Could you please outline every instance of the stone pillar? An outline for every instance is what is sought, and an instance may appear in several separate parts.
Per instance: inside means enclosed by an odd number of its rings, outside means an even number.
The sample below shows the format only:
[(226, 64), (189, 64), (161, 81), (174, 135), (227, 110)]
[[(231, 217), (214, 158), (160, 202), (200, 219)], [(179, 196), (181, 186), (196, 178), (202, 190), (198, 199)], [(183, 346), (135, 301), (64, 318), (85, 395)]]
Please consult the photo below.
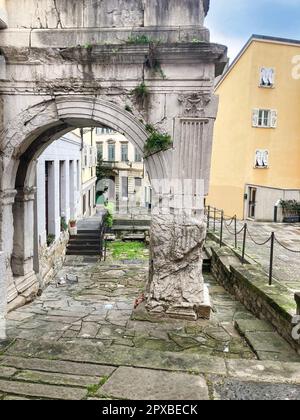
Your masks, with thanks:
[(0, 252), (0, 340), (4, 340), (6, 337), (6, 325), (5, 320), (7, 304), (7, 284), (5, 272), (5, 254), (2, 252)]
[(70, 160), (69, 165), (69, 193), (70, 213), (70, 218), (73, 219), (76, 217), (76, 211), (75, 207), (76, 201), (76, 175), (75, 162)]
[(49, 234), (55, 235), (56, 238), (59, 238), (60, 234), (60, 219), (59, 196), (60, 192), (59, 183), (59, 161), (54, 161), (49, 165), (48, 180), (48, 206), (49, 204), (48, 213), (48, 228)]
[(18, 189), (13, 209), (14, 221), (14, 244), (12, 258), (12, 268), (14, 276), (25, 276), (33, 272), (34, 229), (34, 204), (36, 187), (31, 188)]
[(61, 213), (63, 217), (65, 217), (67, 224), (70, 219), (70, 185), (69, 180), (70, 182), (69, 169), (69, 161), (64, 161), (60, 163), (61, 167), (61, 184), (60, 182), (61, 188), (61, 192), (60, 190), (61, 198)]
[(7, 284), (8, 286), (12, 283), (13, 279), (13, 274), (11, 266), (11, 257), (13, 250), (14, 228), (13, 205), (17, 191), (12, 189), (0, 193), (0, 201), (1, 205), (0, 210), (0, 249), (4, 252), (5, 260), (5, 268)]

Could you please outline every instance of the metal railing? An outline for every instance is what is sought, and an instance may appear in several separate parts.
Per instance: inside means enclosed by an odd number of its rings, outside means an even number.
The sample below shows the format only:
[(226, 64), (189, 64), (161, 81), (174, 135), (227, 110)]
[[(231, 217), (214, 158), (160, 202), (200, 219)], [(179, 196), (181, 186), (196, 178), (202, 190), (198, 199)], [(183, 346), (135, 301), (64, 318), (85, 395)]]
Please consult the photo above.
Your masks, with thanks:
[(223, 240), (224, 232), (224, 227), (228, 233), (234, 237), (234, 248), (238, 250), (238, 244), (239, 236), (242, 235), (242, 239), (241, 260), (242, 264), (246, 264), (246, 258), (247, 240), (252, 241), (257, 246), (265, 246), (269, 245), (270, 249), (270, 257), (268, 270), (269, 280), (269, 285), (272, 286), (273, 281), (274, 259), (275, 244), (292, 253), (300, 254), (300, 250), (293, 250), (284, 245), (277, 237), (275, 232), (272, 232), (268, 238), (262, 242), (257, 241), (249, 229), (248, 223), (244, 223), (241, 229), (238, 229), (238, 223), (237, 216), (229, 217), (225, 215), (224, 211), (210, 206), (205, 206), (205, 212), (207, 219), (207, 227), (209, 232), (211, 230), (215, 233), (217, 233), (217, 225), (219, 228), (219, 243), (221, 248), (224, 244)]
[(100, 261), (104, 260), (105, 261), (106, 261), (107, 249), (107, 241), (106, 239), (107, 229), (104, 219), (101, 224), (100, 231)]

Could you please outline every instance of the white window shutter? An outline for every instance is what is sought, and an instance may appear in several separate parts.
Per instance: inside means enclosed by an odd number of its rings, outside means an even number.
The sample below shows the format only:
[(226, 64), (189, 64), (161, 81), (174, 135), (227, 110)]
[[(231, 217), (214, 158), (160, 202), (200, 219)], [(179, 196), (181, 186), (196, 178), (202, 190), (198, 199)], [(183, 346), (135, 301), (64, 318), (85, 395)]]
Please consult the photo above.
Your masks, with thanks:
[(259, 109), (253, 109), (252, 114), (252, 126), (254, 127), (258, 127), (259, 117)]
[(277, 126), (278, 115), (277, 110), (271, 110), (271, 126), (272, 128), (276, 128)]

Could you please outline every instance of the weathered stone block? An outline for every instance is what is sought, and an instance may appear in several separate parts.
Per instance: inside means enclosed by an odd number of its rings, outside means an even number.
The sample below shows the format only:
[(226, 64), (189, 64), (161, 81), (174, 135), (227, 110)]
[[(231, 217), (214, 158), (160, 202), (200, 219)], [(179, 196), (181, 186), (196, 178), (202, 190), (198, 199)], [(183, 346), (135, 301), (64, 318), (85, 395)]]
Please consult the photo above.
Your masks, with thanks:
[(151, 245), (151, 263), (148, 287), (147, 309), (154, 313), (161, 314), (163, 313), (171, 317), (196, 320), (199, 316), (207, 318), (210, 306), (207, 297), (204, 292), (204, 283), (202, 273), (202, 264), (203, 260), (202, 249), (206, 233), (206, 226), (204, 222), (191, 216), (176, 214), (178, 215), (153, 215), (152, 221), (150, 245)]

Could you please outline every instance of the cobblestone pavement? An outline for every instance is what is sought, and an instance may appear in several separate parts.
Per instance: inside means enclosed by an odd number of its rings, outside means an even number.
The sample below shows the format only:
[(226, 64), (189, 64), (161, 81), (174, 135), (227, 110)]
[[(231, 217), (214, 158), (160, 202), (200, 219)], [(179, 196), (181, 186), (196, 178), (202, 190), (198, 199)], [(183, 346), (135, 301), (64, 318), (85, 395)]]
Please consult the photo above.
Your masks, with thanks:
[[(299, 224), (262, 223), (247, 221), (249, 230), (255, 242), (262, 243), (269, 238), (272, 232), (275, 232), (277, 239), (286, 247), (294, 251), (299, 251), (299, 252), (291, 252), (276, 244), (274, 258), (274, 270), (273, 275), (276, 280), (285, 285), (290, 289), (292, 293), (300, 291), (300, 226)], [(246, 250), (247, 255), (259, 263), (268, 273), (270, 260), (270, 244), (259, 246), (254, 243), (248, 236)], [(234, 225), (227, 221), (224, 230), (224, 241), (231, 245), (234, 245)], [(240, 233), (238, 243), (239, 249), (242, 249), (243, 234)], [(244, 222), (238, 222), (238, 231), (243, 227)], [(220, 224), (216, 223), (216, 230), (218, 234), (220, 230)], [(213, 228), (213, 224), (211, 221), (211, 228)]]
[(80, 282), (58, 287), (53, 282), (36, 302), (8, 314), (8, 341), (0, 343), (0, 399), (7, 399), (153, 399), (197, 399), (300, 399), (300, 367), (299, 358), (268, 324), (255, 319), (244, 307), (230, 296), (208, 274), (205, 279), (209, 285), (214, 308), (212, 319), (208, 321), (153, 320), (148, 318), (143, 311), (137, 311), (132, 319), (133, 302), (144, 290), (148, 267), (146, 261), (114, 261), (110, 259), (104, 264), (91, 257), (68, 257), (58, 279), (67, 274), (77, 274)]

